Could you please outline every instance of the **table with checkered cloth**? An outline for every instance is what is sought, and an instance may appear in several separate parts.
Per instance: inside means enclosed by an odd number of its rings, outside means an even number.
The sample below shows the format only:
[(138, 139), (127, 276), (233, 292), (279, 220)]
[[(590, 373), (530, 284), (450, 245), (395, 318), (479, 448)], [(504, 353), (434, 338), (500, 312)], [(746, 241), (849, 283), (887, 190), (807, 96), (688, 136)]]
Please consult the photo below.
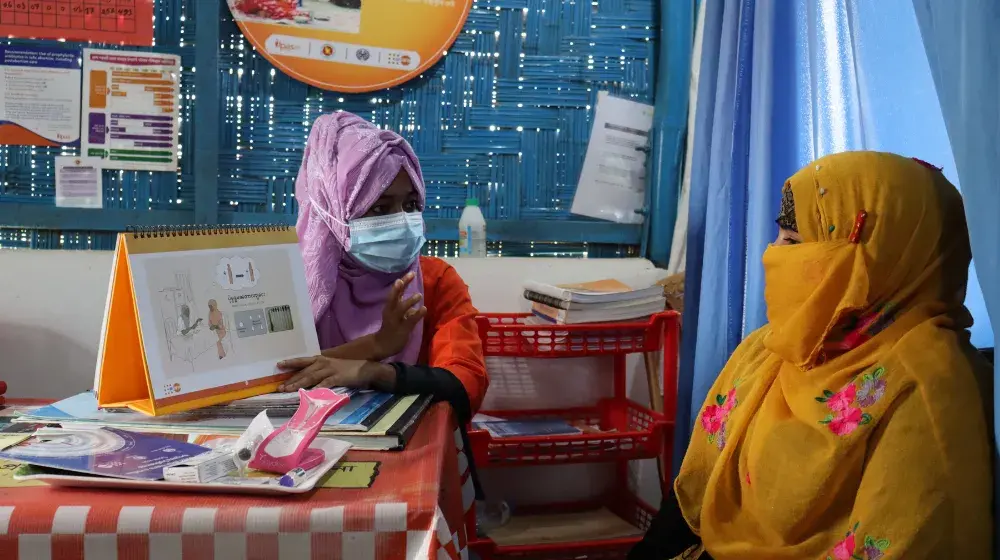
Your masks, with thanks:
[(463, 516), (473, 501), (466, 464), (450, 408), (440, 403), (427, 412), (404, 452), (348, 452), (348, 461), (380, 461), (379, 473), (370, 489), (319, 489), (304, 495), (277, 497), (229, 494), (155, 493), (136, 491), (65, 489), (33, 486), (0, 489), (0, 559), (45, 560), (79, 560), (268, 559), (297, 560), (341, 558), (351, 560), (467, 558)]

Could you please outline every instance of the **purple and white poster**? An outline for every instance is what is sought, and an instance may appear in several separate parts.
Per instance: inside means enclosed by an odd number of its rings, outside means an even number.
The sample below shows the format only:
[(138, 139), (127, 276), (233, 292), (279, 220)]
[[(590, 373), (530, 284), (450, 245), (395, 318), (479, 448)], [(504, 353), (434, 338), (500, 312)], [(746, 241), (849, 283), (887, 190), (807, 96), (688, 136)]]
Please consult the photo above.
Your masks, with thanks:
[(166, 171), (175, 172), (178, 167), (179, 108), (178, 103), (181, 69), (180, 56), (158, 53), (83, 49), (83, 117), (81, 121), (82, 156), (104, 158), (104, 168), (131, 170)]
[(0, 145), (67, 146), (78, 146), (80, 127), (80, 73), (79, 50), (59, 47), (16, 45), (0, 45)]

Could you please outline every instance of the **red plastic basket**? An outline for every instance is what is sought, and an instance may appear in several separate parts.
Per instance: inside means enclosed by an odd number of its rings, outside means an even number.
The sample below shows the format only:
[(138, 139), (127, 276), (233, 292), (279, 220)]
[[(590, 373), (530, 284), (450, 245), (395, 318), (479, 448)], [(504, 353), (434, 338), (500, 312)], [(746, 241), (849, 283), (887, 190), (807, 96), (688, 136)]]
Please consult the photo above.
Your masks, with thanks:
[[(471, 538), (470, 547), (485, 560), (496, 560), (512, 558), (530, 560), (624, 560), (629, 550), (640, 540), (642, 536), (548, 544), (508, 546), (497, 546), (488, 538)], [(604, 501), (596, 504), (563, 504), (532, 509), (523, 513), (566, 511), (580, 511), (603, 505), (643, 533), (648, 530), (656, 511), (653, 507), (639, 499), (630, 491), (621, 491), (608, 496)]]
[(679, 316), (676, 312), (670, 311), (655, 315), (643, 322), (566, 325), (551, 325), (534, 323), (534, 316), (529, 314), (496, 314), (484, 315), (477, 318), (485, 355), (542, 358), (559, 358), (660, 351), (664, 340), (664, 329), (668, 322), (676, 322)]
[(594, 408), (489, 412), (485, 414), (510, 420), (561, 419), (586, 430), (580, 434), (566, 435), (495, 438), (486, 430), (474, 430), (468, 435), (476, 464), (489, 467), (584, 463), (651, 458), (658, 456), (673, 430), (664, 430), (671, 422), (663, 415), (652, 411), (629, 400), (619, 399), (604, 399)]

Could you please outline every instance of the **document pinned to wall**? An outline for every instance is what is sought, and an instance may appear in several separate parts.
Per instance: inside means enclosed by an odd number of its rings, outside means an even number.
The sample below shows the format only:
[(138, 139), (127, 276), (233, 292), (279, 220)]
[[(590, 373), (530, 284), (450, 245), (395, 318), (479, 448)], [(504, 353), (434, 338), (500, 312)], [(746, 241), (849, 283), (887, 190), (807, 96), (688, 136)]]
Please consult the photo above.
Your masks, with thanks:
[(181, 69), (180, 56), (156, 53), (91, 49), (84, 49), (83, 71), (84, 75), (84, 114), (81, 125), (82, 155), (103, 158), (105, 168), (131, 170), (163, 171), (176, 172), (178, 167), (178, 144), (179, 140), (178, 105)]
[(598, 94), (593, 128), (576, 193), (570, 213), (626, 224), (638, 224), (643, 222), (643, 215), (637, 212), (645, 207), (646, 173), (646, 162), (653, 120), (654, 109), (651, 105), (614, 97), (603, 91)]
[(103, 159), (91, 157), (59, 156), (55, 158), (55, 202), (57, 207), (89, 208), (98, 209), (103, 207), (102, 177)]
[[(28, 45), (0, 45), (0, 145), (73, 146), (78, 144), (80, 137), (80, 85), (81, 73), (78, 50), (59, 47)], [(1, 7), (8, 2), (0, 2)]]

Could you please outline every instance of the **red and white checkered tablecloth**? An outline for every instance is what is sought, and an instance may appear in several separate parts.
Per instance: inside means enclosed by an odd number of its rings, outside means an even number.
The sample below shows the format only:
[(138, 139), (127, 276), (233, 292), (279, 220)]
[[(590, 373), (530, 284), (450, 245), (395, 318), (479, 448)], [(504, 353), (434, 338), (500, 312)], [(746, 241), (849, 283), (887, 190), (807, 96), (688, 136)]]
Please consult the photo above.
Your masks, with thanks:
[(467, 558), (467, 544), (463, 516), (472, 503), (471, 483), (464, 455), (456, 455), (459, 441), (450, 409), (440, 404), (429, 410), (404, 452), (349, 452), (348, 461), (381, 461), (378, 476), (369, 489), (319, 489), (306, 495), (279, 498), (258, 496), (160, 493), (129, 491), (66, 489), (33, 486), (0, 489), (0, 559), (45, 560), (75, 560), (274, 559), (289, 560), (322, 559), (372, 560)]

